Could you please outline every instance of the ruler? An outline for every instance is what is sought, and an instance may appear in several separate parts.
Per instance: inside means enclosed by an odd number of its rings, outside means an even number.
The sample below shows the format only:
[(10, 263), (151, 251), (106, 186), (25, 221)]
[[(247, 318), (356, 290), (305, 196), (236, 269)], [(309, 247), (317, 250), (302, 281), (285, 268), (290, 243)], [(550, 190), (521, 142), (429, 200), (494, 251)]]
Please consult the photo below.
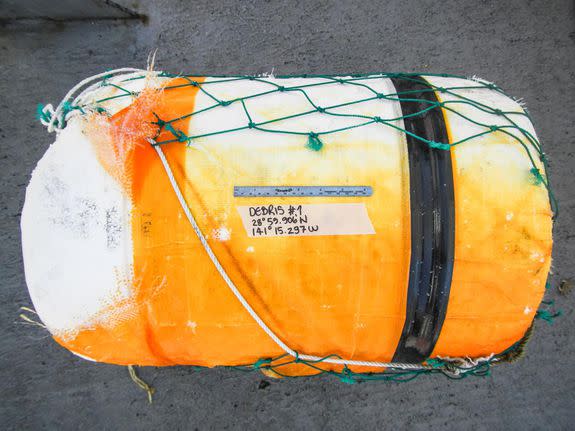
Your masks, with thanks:
[(326, 197), (332, 196), (339, 197), (367, 197), (372, 195), (373, 191), (371, 186), (234, 186), (234, 197)]

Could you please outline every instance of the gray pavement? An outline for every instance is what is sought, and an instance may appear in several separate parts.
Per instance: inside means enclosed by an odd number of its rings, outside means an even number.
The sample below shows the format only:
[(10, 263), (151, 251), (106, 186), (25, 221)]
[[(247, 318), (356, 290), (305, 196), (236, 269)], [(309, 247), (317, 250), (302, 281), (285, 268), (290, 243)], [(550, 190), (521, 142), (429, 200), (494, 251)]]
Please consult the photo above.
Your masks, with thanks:
[(264, 378), (258, 374), (219, 370), (198, 371), (183, 367), (142, 369), (142, 376), (158, 388), (154, 404), (148, 406), (145, 394), (132, 383), (125, 368), (82, 361), (58, 346), (41, 330), (18, 323), (18, 307), (30, 305), (23, 274), (19, 226), (20, 213), (30, 173), (52, 139), (34, 118), (37, 102), (56, 102), (80, 79), (112, 67), (144, 66), (149, 53), (157, 47), (157, 68), (169, 71), (203, 74), (292, 73), (333, 73), (387, 71), (444, 72), (479, 76), (495, 82), (516, 97), (524, 97), (551, 163), (550, 177), (562, 209), (556, 226), (552, 285), (575, 274), (575, 115), (575, 4), (572, 0), (500, 1), (327, 1), (255, 2), (141, 0), (122, 3), (150, 16), (148, 22), (94, 21), (59, 23), (31, 20), (0, 24), (0, 331), (0, 429), (336, 429), (575, 429), (575, 338), (572, 330), (574, 294), (561, 298), (554, 288), (547, 297), (557, 300), (565, 315), (551, 326), (539, 321), (526, 358), (515, 365), (496, 368), (491, 377), (453, 381), (440, 377), (423, 377), (409, 383), (374, 383), (349, 385), (327, 378), (296, 379), (259, 384)]

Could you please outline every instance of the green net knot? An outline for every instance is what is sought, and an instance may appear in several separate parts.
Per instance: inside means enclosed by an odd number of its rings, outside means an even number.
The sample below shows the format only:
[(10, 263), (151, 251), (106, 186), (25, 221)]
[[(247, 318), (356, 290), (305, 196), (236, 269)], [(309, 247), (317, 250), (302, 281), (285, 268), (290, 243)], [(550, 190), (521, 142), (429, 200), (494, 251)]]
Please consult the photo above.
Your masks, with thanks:
[(308, 139), (307, 148), (308, 148), (314, 151), (318, 151), (322, 149), (323, 145), (322, 141), (319, 139), (319, 135), (317, 133), (311, 132), (308, 135)]
[[(175, 138), (180, 142), (189, 142), (190, 140), (186, 134), (180, 130), (175, 128), (168, 122), (163, 122), (163, 124), (168, 131), (172, 133)], [(159, 119), (158, 124), (160, 120)]]
[(45, 106), (41, 104), (38, 105), (36, 113), (37, 117), (43, 124), (54, 123), (57, 127), (61, 129), (65, 127), (66, 123), (66, 118), (69, 113), (75, 110), (77, 110), (84, 114), (86, 113), (84, 109), (80, 106), (74, 105), (67, 101), (62, 103), (60, 110), (57, 117), (55, 118), (56, 113), (51, 105), (47, 105)]
[(451, 145), (445, 143), (432, 141), (428, 141), (428, 145), (432, 148), (444, 150), (450, 150)]
[(499, 109), (494, 109), (493, 112), (496, 115), (503, 115), (503, 112)]
[(377, 93), (377, 96), (376, 94), (377, 99), (384, 99), (386, 97), (385, 94), (381, 93)]
[(324, 113), (325, 112), (325, 108), (318, 106), (316, 107), (316, 111), (320, 113)]
[(556, 318), (562, 316), (562, 310), (554, 310), (554, 301), (552, 300), (550, 301), (542, 301), (542, 306), (536, 313), (535, 318), (546, 321), (547, 323), (552, 324)]
[(222, 100), (218, 102), (220, 103), (219, 104), (224, 107), (229, 106), (232, 102), (233, 101), (229, 101)]
[(65, 118), (67, 114), (71, 112), (71, 111), (78, 110), (82, 113), (85, 114), (85, 112), (82, 107), (74, 105), (66, 101), (62, 106), (62, 117)]
[(44, 104), (39, 104), (37, 105), (36, 116), (38, 120), (39, 120), (47, 123), (51, 121), (51, 115), (47, 112), (45, 108), (46, 108)]
[(272, 360), (271, 358), (261, 358), (252, 365), (254, 369), (269, 368), (269, 364), (271, 364)]
[[(112, 73), (105, 75), (102, 79), (101, 86), (108, 86), (109, 84), (109, 79), (110, 79), (114, 76), (113, 73)], [(112, 69), (107, 69), (110, 70)]]
[(535, 185), (539, 185), (543, 183), (544, 181), (543, 177), (541, 173), (538, 168), (534, 167), (530, 169), (530, 173), (532, 174), (532, 183)]
[(558, 310), (553, 312), (548, 310), (542, 309), (544, 310), (538, 310), (535, 316), (535, 318), (546, 321), (547, 323), (552, 324), (554, 323), (554, 320), (562, 315), (562, 311)]
[(166, 122), (159, 117), (155, 112), (152, 112), (152, 114), (156, 117), (156, 121), (151, 124), (157, 124), (160, 128), (160, 129), (164, 127), (166, 123)]
[(439, 91), (441, 93), (445, 93), (447, 90), (443, 87), (438, 87), (437, 86), (436, 91)]
[(494, 125), (490, 125), (489, 128), (490, 131), (494, 132), (498, 130), (499, 128), (499, 126)]
[(375, 116), (374, 118), (373, 116), (373, 121), (376, 123), (383, 123), (383, 119), (381, 117), (377, 116)]
[(357, 382), (358, 381), (354, 378), (354, 374), (346, 365), (339, 376), (341, 382), (348, 384), (356, 384)]

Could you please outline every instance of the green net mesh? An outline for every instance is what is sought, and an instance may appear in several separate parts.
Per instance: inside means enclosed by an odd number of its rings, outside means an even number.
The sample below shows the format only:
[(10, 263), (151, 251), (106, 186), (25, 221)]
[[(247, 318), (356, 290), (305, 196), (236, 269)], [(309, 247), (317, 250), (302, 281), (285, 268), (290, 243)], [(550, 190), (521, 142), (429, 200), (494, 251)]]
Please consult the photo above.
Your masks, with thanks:
[[(376, 124), (398, 130), (433, 148), (447, 151), (472, 139), (497, 132), (507, 135), (524, 149), (531, 163), (531, 183), (546, 188), (554, 218), (558, 216), (558, 206), (550, 186), (546, 173), (548, 162), (537, 138), (529, 131), (519, 125), (517, 119), (520, 115), (532, 120), (526, 108), (520, 111), (502, 111), (460, 94), (457, 90), (486, 90), (495, 91), (509, 97), (503, 90), (494, 84), (480, 79), (473, 79), (474, 85), (441, 87), (422, 80), (421, 76), (446, 78), (469, 79), (463, 76), (444, 74), (390, 73), (352, 74), (345, 77), (330, 75), (293, 75), (269, 77), (263, 76), (210, 76), (218, 80), (200, 82), (192, 75), (179, 75), (162, 72), (155, 75), (162, 78), (182, 78), (186, 83), (164, 86), (163, 91), (189, 86), (195, 87), (213, 101), (211, 105), (175, 118), (160, 118), (157, 114), (155, 124), (158, 130), (152, 145), (164, 145), (181, 142), (191, 147), (197, 139), (251, 129), (264, 133), (294, 135), (301, 136), (303, 144), (313, 151), (320, 151), (324, 145), (322, 138), (328, 135)], [(459, 360), (428, 359), (419, 369), (408, 370), (401, 368), (388, 367), (384, 372), (368, 373), (357, 373), (344, 366), (341, 372), (322, 368), (322, 362), (329, 358), (340, 358), (336, 355), (330, 355), (318, 361), (308, 361), (285, 354), (274, 358), (263, 358), (252, 364), (230, 367), (241, 371), (270, 370), (278, 376), (288, 376), (281, 371), (290, 364), (302, 364), (324, 375), (334, 376), (347, 383), (377, 380), (394, 381), (407, 381), (424, 374), (442, 374), (450, 378), (459, 379), (469, 376), (488, 376), (493, 364), (513, 361), (521, 357), (532, 332), (532, 326), (523, 338), (505, 351), (479, 361)], [(480, 127), (481, 131), (456, 142), (434, 142), (412, 133), (398, 125), (398, 120), (423, 115), (428, 111), (439, 107)], [(93, 111), (106, 114), (106, 102), (123, 98), (135, 98), (140, 94), (125, 87), (126, 83), (147, 78), (147, 73), (143, 71), (140, 75), (118, 80), (111, 75), (98, 82), (97, 87), (113, 87), (121, 93), (86, 103), (72, 103), (67, 99), (56, 112), (40, 105), (38, 111), (38, 118), (45, 124), (52, 121), (59, 129), (64, 128), (70, 113)], [(209, 133), (190, 135), (180, 128), (182, 121), (204, 112), (229, 106), (233, 104), (240, 104), (245, 115), (245, 125), (232, 128), (224, 128)], [(246, 101), (275, 93), (295, 93), (301, 94), (307, 100), (309, 108), (302, 112), (261, 121), (255, 121)], [(400, 102), (400, 96), (403, 101), (420, 102), (427, 107), (411, 115), (392, 118), (335, 112), (338, 108), (379, 100)], [(345, 86), (358, 86), (368, 91), (368, 96), (344, 103), (322, 106), (316, 104), (308, 92), (309, 88), (336, 83)], [(337, 117), (351, 117), (359, 120), (354, 125), (329, 130), (299, 131), (280, 128), (281, 122), (316, 113)], [(268, 90), (226, 100), (217, 97), (216, 85), (236, 81), (254, 81), (269, 86)], [(380, 93), (366, 82), (383, 78), (407, 80), (426, 84), (430, 89), (387, 93)], [(505, 125), (480, 122), (455, 108), (462, 104), (505, 120)], [(450, 101), (435, 101), (409, 97), (411, 93), (420, 93), (426, 91), (451, 95)], [(550, 322), (561, 313), (552, 310), (553, 303), (545, 302), (535, 317)], [(275, 80), (288, 78), (319, 78), (310, 83), (286, 86), (278, 84)], [(164, 130), (169, 132), (170, 139), (156, 140)]]
[[(537, 138), (529, 131), (520, 126), (516, 120), (517, 115), (532, 119), (526, 108), (522, 112), (514, 111), (502, 111), (462, 95), (456, 90), (493, 90), (509, 97), (502, 89), (492, 83), (476, 79), (475, 86), (462, 86), (440, 87), (421, 79), (418, 74), (408, 74), (392, 73), (352, 75), (345, 78), (328, 75), (300, 75), (278, 76), (274, 78), (319, 78), (323, 81), (283, 87), (270, 78), (253, 76), (212, 77), (223, 79), (199, 83), (191, 76), (160, 73), (160, 77), (185, 79), (189, 83), (163, 87), (165, 91), (186, 86), (196, 87), (213, 101), (212, 105), (176, 118), (157, 118), (158, 135), (164, 130), (169, 131), (173, 138), (161, 141), (156, 141), (154, 145), (162, 145), (177, 142), (193, 145), (194, 139), (252, 129), (266, 133), (298, 135), (305, 139), (307, 147), (318, 152), (323, 146), (322, 137), (328, 135), (377, 123), (403, 132), (433, 148), (448, 150), (469, 140), (496, 132), (501, 132), (515, 140), (525, 151), (532, 165), (531, 171), (533, 184), (541, 185), (547, 189), (553, 213), (556, 217), (558, 213), (558, 206), (549, 184), (546, 173), (548, 162)], [(397, 125), (397, 121), (408, 117), (402, 116), (391, 118), (332, 112), (338, 108), (376, 100), (399, 101), (401, 96), (402, 100), (424, 103), (427, 107), (409, 116), (420, 116), (433, 109), (440, 107), (482, 128), (482, 131), (455, 142), (434, 142), (417, 135)], [(309, 109), (303, 112), (259, 122), (254, 121), (246, 103), (250, 99), (282, 92), (297, 92), (303, 95), (309, 103)], [(221, 107), (225, 107), (235, 103), (240, 103), (245, 113), (245, 125), (240, 127), (226, 128), (205, 134), (189, 135), (178, 127), (178, 123), (193, 116)], [(339, 117), (351, 117), (364, 120), (355, 125), (328, 130), (305, 132), (265, 127), (275, 123), (307, 115), (318, 113)], [(305, 89), (334, 83), (362, 87), (370, 92), (371, 96), (340, 104), (327, 106), (317, 106)], [(424, 99), (408, 98), (409, 94), (423, 91), (419, 90), (382, 94), (363, 81), (376, 80), (383, 78), (393, 78), (423, 83), (430, 86), (427, 91), (448, 94), (456, 99), (436, 102)], [(223, 100), (217, 97), (211, 89), (219, 84), (243, 80), (255, 81), (271, 86), (268, 90), (229, 100)], [(100, 85), (119, 89), (120, 94), (97, 100), (92, 106), (65, 106), (65, 113), (75, 110), (83, 112), (87, 109), (96, 109), (101, 112), (105, 112), (104, 103), (111, 100), (128, 97), (135, 97), (139, 94), (105, 78)], [(465, 104), (483, 112), (502, 117), (509, 124), (503, 125), (483, 123), (455, 109), (457, 104)], [(462, 76), (443, 74), (424, 74), (435, 77), (466, 79)], [(545, 169), (542, 173), (535, 161), (534, 155), (540, 160)], [(145, 75), (130, 78), (125, 81), (144, 79)]]

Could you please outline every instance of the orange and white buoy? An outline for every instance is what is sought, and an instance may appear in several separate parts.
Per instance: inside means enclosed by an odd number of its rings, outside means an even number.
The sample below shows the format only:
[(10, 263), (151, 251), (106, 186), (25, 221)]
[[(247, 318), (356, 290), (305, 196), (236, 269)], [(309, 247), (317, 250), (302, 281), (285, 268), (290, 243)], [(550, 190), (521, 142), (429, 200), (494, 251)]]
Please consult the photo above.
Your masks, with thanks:
[(418, 369), (431, 358), (490, 358), (518, 343), (530, 327), (542, 298), (551, 262), (552, 218), (541, 154), (531, 121), (519, 104), (485, 81), (453, 77), (392, 74), (332, 77), (191, 77), (130, 70), (95, 81), (43, 119), (58, 135), (32, 174), (22, 215), (22, 239), (27, 284), (36, 310), (56, 341), (79, 356), (100, 362), (145, 365), (244, 365), (286, 354), (298, 360), (282, 369), (287, 376), (319, 372), (301, 362), (317, 363), (319, 369), (381, 372), (392, 363)]

